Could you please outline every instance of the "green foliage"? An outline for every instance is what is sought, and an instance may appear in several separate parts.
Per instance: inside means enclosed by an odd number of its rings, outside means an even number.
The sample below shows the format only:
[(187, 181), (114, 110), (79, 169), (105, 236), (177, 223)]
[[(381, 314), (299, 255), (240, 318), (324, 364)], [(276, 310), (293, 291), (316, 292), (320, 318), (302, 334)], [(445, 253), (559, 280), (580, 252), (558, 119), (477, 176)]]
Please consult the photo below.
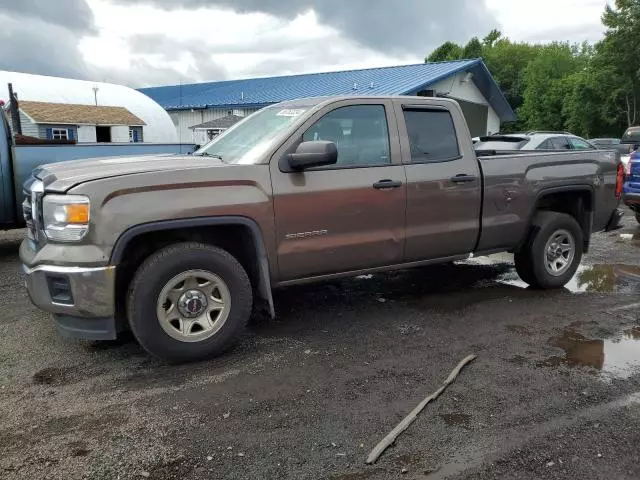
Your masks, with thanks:
[(473, 37), (467, 44), (464, 48), (462, 52), (462, 57), (468, 59), (480, 58), (483, 54), (483, 46), (477, 37)]
[(457, 60), (462, 58), (462, 54), (463, 50), (460, 46), (452, 42), (445, 42), (428, 56), (425, 61), (428, 62), (435, 62)]
[(480, 41), (474, 37), (464, 47), (447, 41), (429, 55), (425, 61), (440, 61), (482, 57), (511, 105), (518, 114), (518, 121), (514, 124), (502, 126), (505, 132), (538, 129), (568, 130), (583, 137), (620, 136), (627, 126), (640, 123), (640, 0), (615, 0), (615, 6), (606, 8), (602, 18), (606, 31), (604, 39), (595, 45), (553, 42), (549, 44), (533, 44), (511, 41), (498, 30), (493, 30)]

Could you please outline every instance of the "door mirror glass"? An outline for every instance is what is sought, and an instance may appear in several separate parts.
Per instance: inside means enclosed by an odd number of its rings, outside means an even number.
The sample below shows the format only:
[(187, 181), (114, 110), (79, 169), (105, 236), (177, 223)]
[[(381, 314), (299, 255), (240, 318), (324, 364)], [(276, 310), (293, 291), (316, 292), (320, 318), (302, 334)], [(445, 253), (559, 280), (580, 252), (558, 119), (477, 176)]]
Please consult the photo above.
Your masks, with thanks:
[(301, 143), (298, 147), (295, 152), (288, 155), (288, 163), (290, 168), (295, 171), (301, 171), (310, 168), (336, 164), (338, 157), (338, 151), (335, 143), (328, 141), (307, 141)]

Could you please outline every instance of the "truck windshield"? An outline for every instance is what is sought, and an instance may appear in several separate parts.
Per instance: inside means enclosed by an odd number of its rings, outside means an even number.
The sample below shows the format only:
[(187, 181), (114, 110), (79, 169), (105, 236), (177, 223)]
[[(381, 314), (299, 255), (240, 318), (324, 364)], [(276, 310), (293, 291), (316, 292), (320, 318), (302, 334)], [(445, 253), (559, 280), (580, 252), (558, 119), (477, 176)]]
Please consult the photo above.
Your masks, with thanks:
[(193, 154), (220, 158), (224, 163), (235, 164), (253, 164), (260, 160), (261, 155), (272, 146), (273, 141), (282, 131), (286, 129), (301, 115), (305, 112), (308, 108), (284, 108), (280, 106), (274, 106), (265, 108), (251, 115), (218, 136)]

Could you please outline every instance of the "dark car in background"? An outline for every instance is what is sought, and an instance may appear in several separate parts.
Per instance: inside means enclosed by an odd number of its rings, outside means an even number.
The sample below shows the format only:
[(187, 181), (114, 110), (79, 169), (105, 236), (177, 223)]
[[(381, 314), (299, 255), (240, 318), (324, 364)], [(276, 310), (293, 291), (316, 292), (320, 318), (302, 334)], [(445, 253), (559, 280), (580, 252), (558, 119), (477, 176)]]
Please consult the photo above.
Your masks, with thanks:
[(574, 135), (568, 132), (552, 132), (533, 131), (525, 133), (502, 134), (480, 137), (478, 142), (474, 144), (474, 149), (479, 150), (489, 151), (520, 150), (559, 150), (563, 151), (572, 150), (595, 150), (600, 149), (588, 141)]
[(595, 138), (593, 139), (589, 139), (588, 141), (599, 149), (611, 150), (615, 150), (619, 151), (622, 155), (626, 155), (630, 154), (631, 146), (622, 142), (621, 139), (615, 138)]

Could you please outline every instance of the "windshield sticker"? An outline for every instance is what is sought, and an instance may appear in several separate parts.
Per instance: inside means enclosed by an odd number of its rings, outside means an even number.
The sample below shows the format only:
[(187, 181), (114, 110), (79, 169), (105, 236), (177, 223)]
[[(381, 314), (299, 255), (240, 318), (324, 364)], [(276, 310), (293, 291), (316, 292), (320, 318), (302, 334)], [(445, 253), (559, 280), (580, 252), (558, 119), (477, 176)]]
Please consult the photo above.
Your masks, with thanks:
[(300, 115), (305, 112), (305, 109), (284, 109), (279, 112), (275, 115), (279, 116), (292, 117), (296, 117)]

